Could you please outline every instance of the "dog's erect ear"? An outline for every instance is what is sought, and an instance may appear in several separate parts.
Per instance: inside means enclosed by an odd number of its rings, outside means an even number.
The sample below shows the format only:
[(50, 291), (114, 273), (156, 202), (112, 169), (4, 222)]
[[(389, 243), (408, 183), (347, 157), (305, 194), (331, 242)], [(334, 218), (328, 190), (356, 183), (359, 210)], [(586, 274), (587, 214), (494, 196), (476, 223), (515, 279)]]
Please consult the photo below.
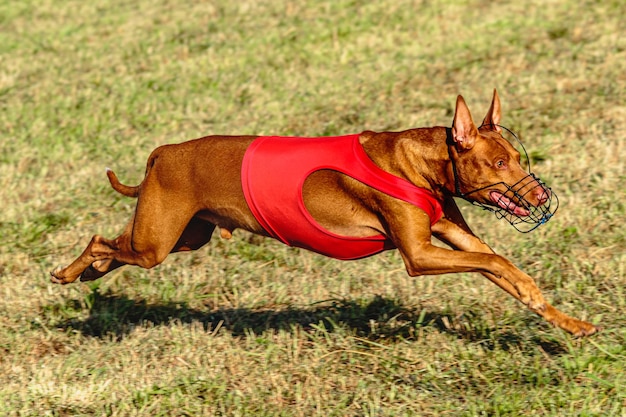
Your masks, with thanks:
[(491, 130), (501, 133), (502, 130), (499, 124), (501, 117), (501, 106), (499, 97), (495, 88), (494, 89), (493, 98), (489, 109), (482, 123), (483, 126)]
[(457, 150), (462, 151), (470, 150), (474, 145), (478, 132), (468, 108), (462, 96), (457, 97), (456, 107), (452, 129), (452, 136), (457, 148)]

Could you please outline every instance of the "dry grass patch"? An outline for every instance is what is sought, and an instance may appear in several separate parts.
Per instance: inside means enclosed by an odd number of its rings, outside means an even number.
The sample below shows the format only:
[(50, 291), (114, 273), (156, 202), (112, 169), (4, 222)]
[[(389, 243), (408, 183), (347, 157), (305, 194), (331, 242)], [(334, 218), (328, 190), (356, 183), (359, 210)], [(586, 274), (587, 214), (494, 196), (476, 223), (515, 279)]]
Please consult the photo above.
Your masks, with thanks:
[[(0, 251), (0, 414), (12, 416), (259, 415), (312, 416), (449, 415), (620, 415), (626, 404), (624, 309), (626, 280), (624, 134), (626, 119), (626, 51), (623, 2), (506, 2), (334, 1), (155, 2), (106, 0), (98, 2), (8, 2), (0, 6)], [(550, 299), (566, 312), (603, 324), (604, 332), (590, 339), (575, 340), (539, 320), (480, 277), (465, 274), (413, 279), (407, 276), (396, 252), (356, 262), (335, 261), (239, 233), (229, 242), (217, 239), (197, 253), (173, 256), (153, 271), (125, 268), (97, 282), (60, 287), (48, 284), (47, 271), (78, 254), (93, 233), (115, 236), (132, 213), (134, 202), (113, 193), (103, 174), (110, 165), (128, 184), (140, 181), (148, 154), (155, 146), (215, 133), (320, 135), (450, 124), (455, 96), (462, 92), (477, 118), (486, 110), (493, 86), (502, 94), (505, 125), (519, 133), (532, 155), (535, 169), (557, 191), (562, 204), (554, 220), (530, 235), (521, 235), (471, 206), (462, 206), (472, 227), (497, 250), (535, 277)]]

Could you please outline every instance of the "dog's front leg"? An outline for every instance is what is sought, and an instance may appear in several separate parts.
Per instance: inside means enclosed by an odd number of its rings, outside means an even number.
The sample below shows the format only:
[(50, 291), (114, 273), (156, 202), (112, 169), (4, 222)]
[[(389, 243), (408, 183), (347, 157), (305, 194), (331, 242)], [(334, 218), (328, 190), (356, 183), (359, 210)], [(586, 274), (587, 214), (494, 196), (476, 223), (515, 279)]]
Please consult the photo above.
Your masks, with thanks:
[(548, 303), (532, 278), (518, 269), (508, 260), (494, 253), (491, 248), (474, 235), (469, 229), (461, 217), (457, 217), (446, 209), (446, 216), (433, 226), (433, 234), (457, 250), (451, 250), (431, 245), (428, 218), (424, 212), (412, 213), (413, 220), (405, 223), (416, 227), (404, 227), (397, 231), (391, 232), (407, 268), (407, 272), (412, 276), (462, 272), (479, 272), (549, 322), (577, 336), (591, 335), (598, 330), (594, 325), (568, 316), (555, 308)]

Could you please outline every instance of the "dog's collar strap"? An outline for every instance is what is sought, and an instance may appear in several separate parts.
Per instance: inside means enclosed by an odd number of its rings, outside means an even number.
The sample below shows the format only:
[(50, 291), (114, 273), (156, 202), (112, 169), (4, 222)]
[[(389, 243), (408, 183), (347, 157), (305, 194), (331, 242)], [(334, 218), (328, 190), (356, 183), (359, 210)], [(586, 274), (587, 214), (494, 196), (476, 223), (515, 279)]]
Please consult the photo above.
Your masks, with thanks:
[(466, 199), (465, 195), (462, 193), (458, 176), (456, 162), (456, 158), (453, 156), (452, 151), (454, 144), (452, 137), (452, 128), (446, 128), (448, 152), (452, 167), (454, 183), (454, 196), (457, 197)]

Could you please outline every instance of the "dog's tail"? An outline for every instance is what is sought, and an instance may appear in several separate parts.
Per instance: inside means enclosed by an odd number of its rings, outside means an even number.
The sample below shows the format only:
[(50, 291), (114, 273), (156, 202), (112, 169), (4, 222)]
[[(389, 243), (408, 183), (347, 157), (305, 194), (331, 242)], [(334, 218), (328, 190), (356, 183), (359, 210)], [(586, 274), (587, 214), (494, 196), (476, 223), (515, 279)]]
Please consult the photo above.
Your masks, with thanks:
[(113, 189), (125, 196), (130, 197), (134, 197), (134, 198), (138, 197), (140, 186), (128, 186), (121, 183), (118, 179), (116, 175), (111, 169), (107, 168), (106, 170), (107, 176)]

